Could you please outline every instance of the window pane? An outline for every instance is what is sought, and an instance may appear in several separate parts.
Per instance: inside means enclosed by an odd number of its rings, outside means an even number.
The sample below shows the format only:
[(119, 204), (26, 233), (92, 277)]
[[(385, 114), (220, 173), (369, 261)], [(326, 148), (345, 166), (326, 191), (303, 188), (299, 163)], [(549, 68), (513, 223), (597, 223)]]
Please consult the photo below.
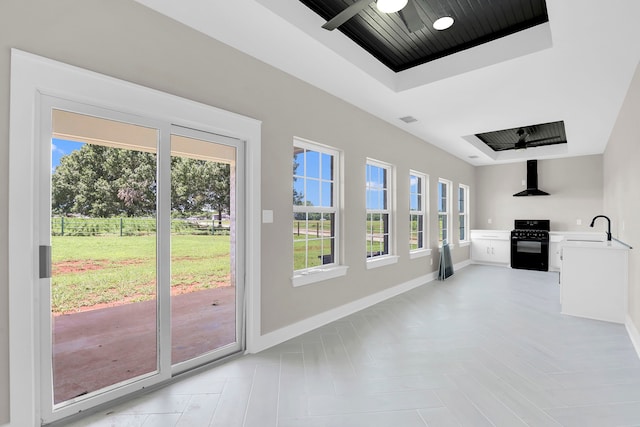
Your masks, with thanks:
[(382, 192), (378, 190), (370, 189), (367, 192), (367, 209), (374, 210), (379, 210), (383, 209), (382, 196)]
[(321, 185), (322, 194), (321, 195), (321, 206), (325, 207), (329, 207), (333, 206), (332, 197), (333, 188), (333, 184), (330, 182), (322, 182)]
[(379, 179), (379, 168), (375, 166), (369, 165), (368, 168), (368, 183), (370, 187), (374, 188), (378, 187)]
[(323, 153), (322, 156), (321, 160), (322, 172), (322, 176), (321, 176), (323, 180), (333, 180), (333, 156)]
[(320, 155), (317, 151), (306, 150), (306, 176), (309, 178), (319, 178), (320, 166), (319, 161), (320, 163)]
[(294, 270), (298, 270), (306, 268), (306, 245), (307, 243), (303, 236), (302, 238), (297, 238), (294, 242)]
[(293, 205), (300, 206), (305, 204), (304, 185), (304, 179), (300, 178), (296, 178), (293, 183)]
[(418, 177), (414, 175), (410, 175), (410, 193), (415, 194), (419, 192), (419, 188), (421, 187), (421, 178)]
[(322, 240), (322, 247), (321, 252), (319, 256), (319, 261), (321, 265), (324, 265), (333, 263), (333, 249), (334, 243), (332, 238), (326, 238)]
[(298, 148), (294, 148), (293, 163), (293, 176), (304, 176), (304, 150)]
[(373, 180), (372, 174), (373, 172), (373, 166), (372, 166), (368, 164), (366, 166), (366, 186), (371, 188)]
[(316, 180), (308, 179), (306, 182), (305, 206), (320, 206), (320, 183)]
[(440, 233), (439, 240), (442, 241), (446, 240), (448, 238), (447, 235), (447, 230), (448, 226), (447, 222), (447, 215), (439, 215), (439, 229)]
[(411, 194), (410, 197), (410, 210), (415, 211), (420, 210), (419, 196), (416, 194)]

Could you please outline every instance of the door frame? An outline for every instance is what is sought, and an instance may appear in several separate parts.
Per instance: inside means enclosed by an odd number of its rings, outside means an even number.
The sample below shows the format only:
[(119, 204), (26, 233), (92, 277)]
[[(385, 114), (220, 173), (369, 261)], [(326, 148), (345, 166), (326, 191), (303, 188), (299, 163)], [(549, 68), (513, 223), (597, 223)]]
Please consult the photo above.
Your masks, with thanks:
[(39, 199), (38, 169), (40, 158), (38, 148), (41, 140), (40, 117), (42, 94), (163, 121), (176, 125), (227, 136), (245, 141), (245, 186), (244, 205), (246, 210), (245, 223), (245, 282), (246, 352), (252, 352), (260, 338), (260, 289), (261, 129), (260, 121), (135, 84), (17, 50), (12, 48), (11, 57), (9, 192), (9, 320), (10, 404), (10, 427), (39, 426), (42, 421), (40, 394), (40, 321), (37, 308), (40, 304), (38, 288), (38, 245), (42, 232), (38, 219)]

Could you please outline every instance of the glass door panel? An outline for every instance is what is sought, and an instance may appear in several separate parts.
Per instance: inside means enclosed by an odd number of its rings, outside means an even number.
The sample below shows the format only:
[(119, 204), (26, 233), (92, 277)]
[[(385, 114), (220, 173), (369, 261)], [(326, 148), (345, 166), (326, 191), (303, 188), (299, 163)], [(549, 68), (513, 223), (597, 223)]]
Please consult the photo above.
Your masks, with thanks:
[(172, 365), (199, 364), (222, 356), (221, 354), (239, 350), (238, 293), (236, 279), (236, 240), (237, 236), (235, 195), (237, 147), (216, 142), (222, 137), (206, 133), (183, 129), (180, 135), (171, 134), (171, 319)]
[(52, 398), (54, 406), (70, 403), (158, 372), (158, 349), (156, 253), (157, 237), (156, 207), (157, 203), (156, 155), (159, 133), (157, 129), (55, 109), (52, 114), (51, 165), (51, 234), (52, 272), (50, 293)]

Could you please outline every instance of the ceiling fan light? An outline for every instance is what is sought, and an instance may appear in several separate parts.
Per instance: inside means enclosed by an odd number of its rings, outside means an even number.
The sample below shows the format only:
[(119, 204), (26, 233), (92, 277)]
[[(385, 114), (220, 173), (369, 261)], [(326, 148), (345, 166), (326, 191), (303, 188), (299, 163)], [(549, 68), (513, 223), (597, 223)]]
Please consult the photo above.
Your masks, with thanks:
[(440, 30), (444, 30), (449, 28), (453, 25), (454, 21), (453, 17), (448, 16), (444, 16), (436, 20), (433, 24), (433, 28), (440, 31)]
[(402, 9), (408, 4), (408, 0), (377, 0), (376, 5), (379, 11), (383, 13), (392, 13), (397, 12)]

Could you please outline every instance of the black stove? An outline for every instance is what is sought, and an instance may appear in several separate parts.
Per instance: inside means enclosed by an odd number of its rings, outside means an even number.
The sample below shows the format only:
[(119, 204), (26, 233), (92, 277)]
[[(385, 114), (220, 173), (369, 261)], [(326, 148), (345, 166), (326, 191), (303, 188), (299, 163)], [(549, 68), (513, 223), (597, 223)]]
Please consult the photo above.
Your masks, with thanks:
[(549, 242), (550, 220), (514, 220), (514, 229), (511, 233), (511, 268), (548, 271), (549, 247)]

